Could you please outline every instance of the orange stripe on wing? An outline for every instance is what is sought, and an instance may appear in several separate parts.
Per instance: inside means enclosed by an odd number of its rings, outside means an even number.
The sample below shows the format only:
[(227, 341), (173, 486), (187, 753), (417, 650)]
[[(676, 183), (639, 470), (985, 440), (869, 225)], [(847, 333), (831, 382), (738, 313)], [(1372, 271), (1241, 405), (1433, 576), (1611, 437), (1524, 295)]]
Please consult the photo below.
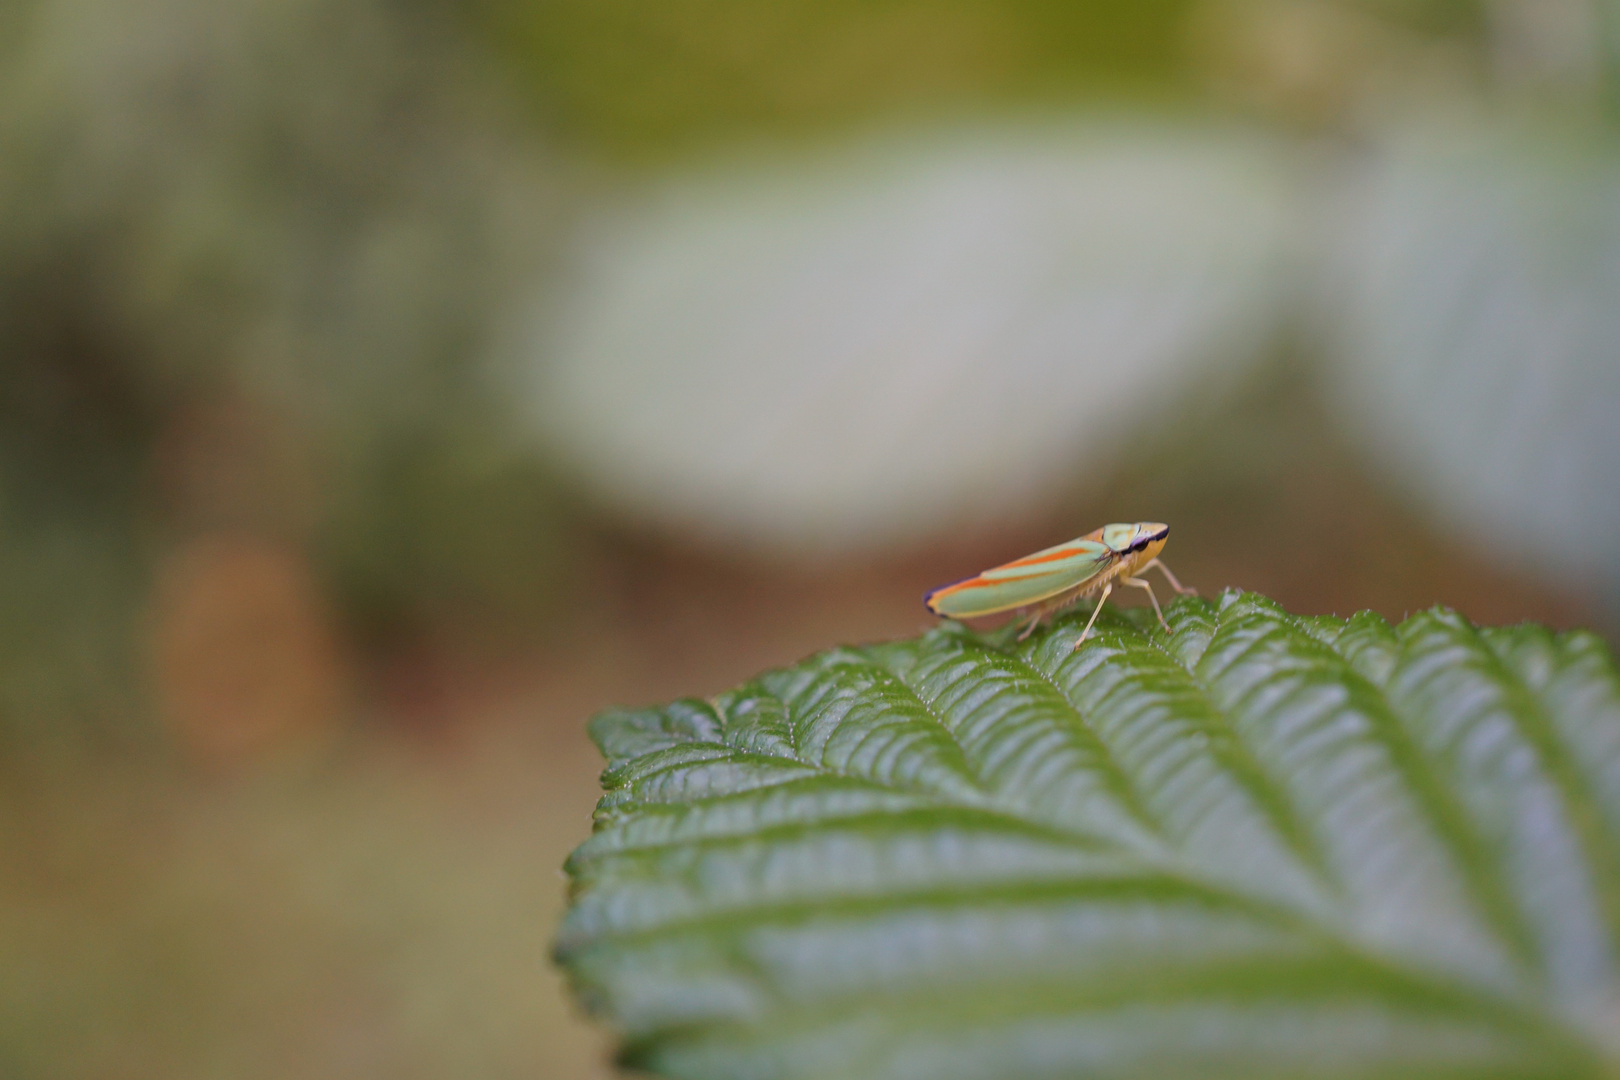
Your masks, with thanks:
[(976, 587), (1000, 586), (1008, 583), (1029, 580), (1045, 576), (1040, 574), (1032, 574), (1008, 578), (986, 579), (981, 575), (938, 588), (926, 594), (924, 598), (925, 604), (932, 611), (937, 599)]
[[(1025, 557), (1006, 564), (995, 569), (1004, 569), (1036, 565), (1054, 561), (1071, 559), (1081, 552), (1072, 548), (1054, 551), (1043, 555)], [(1021, 580), (1016, 578), (1003, 580)]]
[(934, 589), (925, 595), (925, 602), (932, 604), (934, 598), (946, 596), (980, 584), (985, 582), (981, 575), (967, 579)]
[(963, 590), (975, 586), (1001, 586), (1011, 583), (1037, 579), (1048, 575), (1034, 574), (991, 579), (980, 576), (939, 589), (933, 595), (945, 594)]

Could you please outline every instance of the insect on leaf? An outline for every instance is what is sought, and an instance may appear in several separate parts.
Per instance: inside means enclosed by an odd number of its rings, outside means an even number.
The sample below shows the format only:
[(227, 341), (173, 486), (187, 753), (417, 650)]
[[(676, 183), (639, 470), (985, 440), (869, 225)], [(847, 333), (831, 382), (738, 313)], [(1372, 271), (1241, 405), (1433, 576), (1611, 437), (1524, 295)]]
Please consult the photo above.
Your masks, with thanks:
[(1082, 610), (1023, 642), (947, 624), (914, 640), (824, 652), (716, 698), (598, 716), (591, 731), (610, 761), (594, 835), (571, 856), (572, 901), (556, 950), (583, 1002), (622, 1032), (626, 1065), (689, 1080), (1014, 1080), (1081, 1077), (1592, 1077), (1620, 1077), (1620, 677), (1597, 638), (1530, 627), (1479, 628), (1441, 609), (1393, 626), (1366, 612), (1349, 620), (1294, 617), (1256, 594), (1227, 593), (1215, 602), (1181, 598), (1169, 610), (1172, 634), (1147, 629), (1151, 613), (1105, 611), (1093, 641), (1073, 652)]

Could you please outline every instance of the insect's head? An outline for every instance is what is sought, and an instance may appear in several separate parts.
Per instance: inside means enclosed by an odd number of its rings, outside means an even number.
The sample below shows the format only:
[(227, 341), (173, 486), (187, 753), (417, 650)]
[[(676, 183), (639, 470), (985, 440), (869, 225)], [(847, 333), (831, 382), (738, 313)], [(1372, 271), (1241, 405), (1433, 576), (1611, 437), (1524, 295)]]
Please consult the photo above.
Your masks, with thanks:
[(1122, 549), (1117, 549), (1122, 554), (1142, 552), (1145, 560), (1155, 557), (1165, 544), (1169, 532), (1167, 524), (1156, 522), (1138, 522), (1130, 526), (1131, 532), (1126, 543)]

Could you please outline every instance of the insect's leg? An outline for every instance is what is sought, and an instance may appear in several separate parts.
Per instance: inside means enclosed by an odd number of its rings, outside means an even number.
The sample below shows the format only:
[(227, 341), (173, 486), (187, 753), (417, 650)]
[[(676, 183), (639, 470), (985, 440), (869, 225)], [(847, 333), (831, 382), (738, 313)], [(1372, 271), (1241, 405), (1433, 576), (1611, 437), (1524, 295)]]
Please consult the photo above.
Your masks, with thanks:
[(1080, 637), (1073, 646), (1076, 652), (1086, 639), (1091, 631), (1092, 627), (1112, 590), (1112, 582), (1105, 584), (1090, 618)]
[(1020, 642), (1028, 638), (1036, 628), (1045, 614), (1047, 609), (1043, 606), (1039, 606), (1036, 610), (1034, 615), (1027, 626), (1017, 636), (1015, 640)]
[(1187, 595), (1198, 595), (1196, 588), (1182, 586), (1170, 570), (1157, 557), (1148, 562), (1144, 568), (1158, 567), (1178, 594)]
[(1150, 583), (1143, 579), (1134, 577), (1121, 578), (1122, 583), (1143, 589), (1148, 592), (1158, 619), (1162, 627), (1169, 633), (1170, 629), (1164, 617), (1158, 601)]

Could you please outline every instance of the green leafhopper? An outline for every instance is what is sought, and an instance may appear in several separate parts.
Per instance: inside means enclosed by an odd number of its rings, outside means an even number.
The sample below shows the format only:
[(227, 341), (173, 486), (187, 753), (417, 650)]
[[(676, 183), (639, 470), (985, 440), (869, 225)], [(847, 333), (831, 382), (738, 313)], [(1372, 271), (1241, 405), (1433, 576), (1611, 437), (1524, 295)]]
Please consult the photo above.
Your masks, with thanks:
[(1116, 582), (1146, 590), (1162, 627), (1169, 629), (1150, 583), (1136, 575), (1150, 567), (1157, 567), (1177, 592), (1196, 594), (1196, 590), (1184, 587), (1157, 557), (1166, 542), (1169, 526), (1156, 522), (1108, 524), (1084, 536), (985, 571), (973, 577), (935, 589), (924, 596), (925, 605), (934, 614), (957, 618), (969, 618), (1034, 607), (1034, 615), (1017, 640), (1027, 638), (1045, 615), (1100, 590), (1096, 607), (1074, 648), (1084, 643)]

